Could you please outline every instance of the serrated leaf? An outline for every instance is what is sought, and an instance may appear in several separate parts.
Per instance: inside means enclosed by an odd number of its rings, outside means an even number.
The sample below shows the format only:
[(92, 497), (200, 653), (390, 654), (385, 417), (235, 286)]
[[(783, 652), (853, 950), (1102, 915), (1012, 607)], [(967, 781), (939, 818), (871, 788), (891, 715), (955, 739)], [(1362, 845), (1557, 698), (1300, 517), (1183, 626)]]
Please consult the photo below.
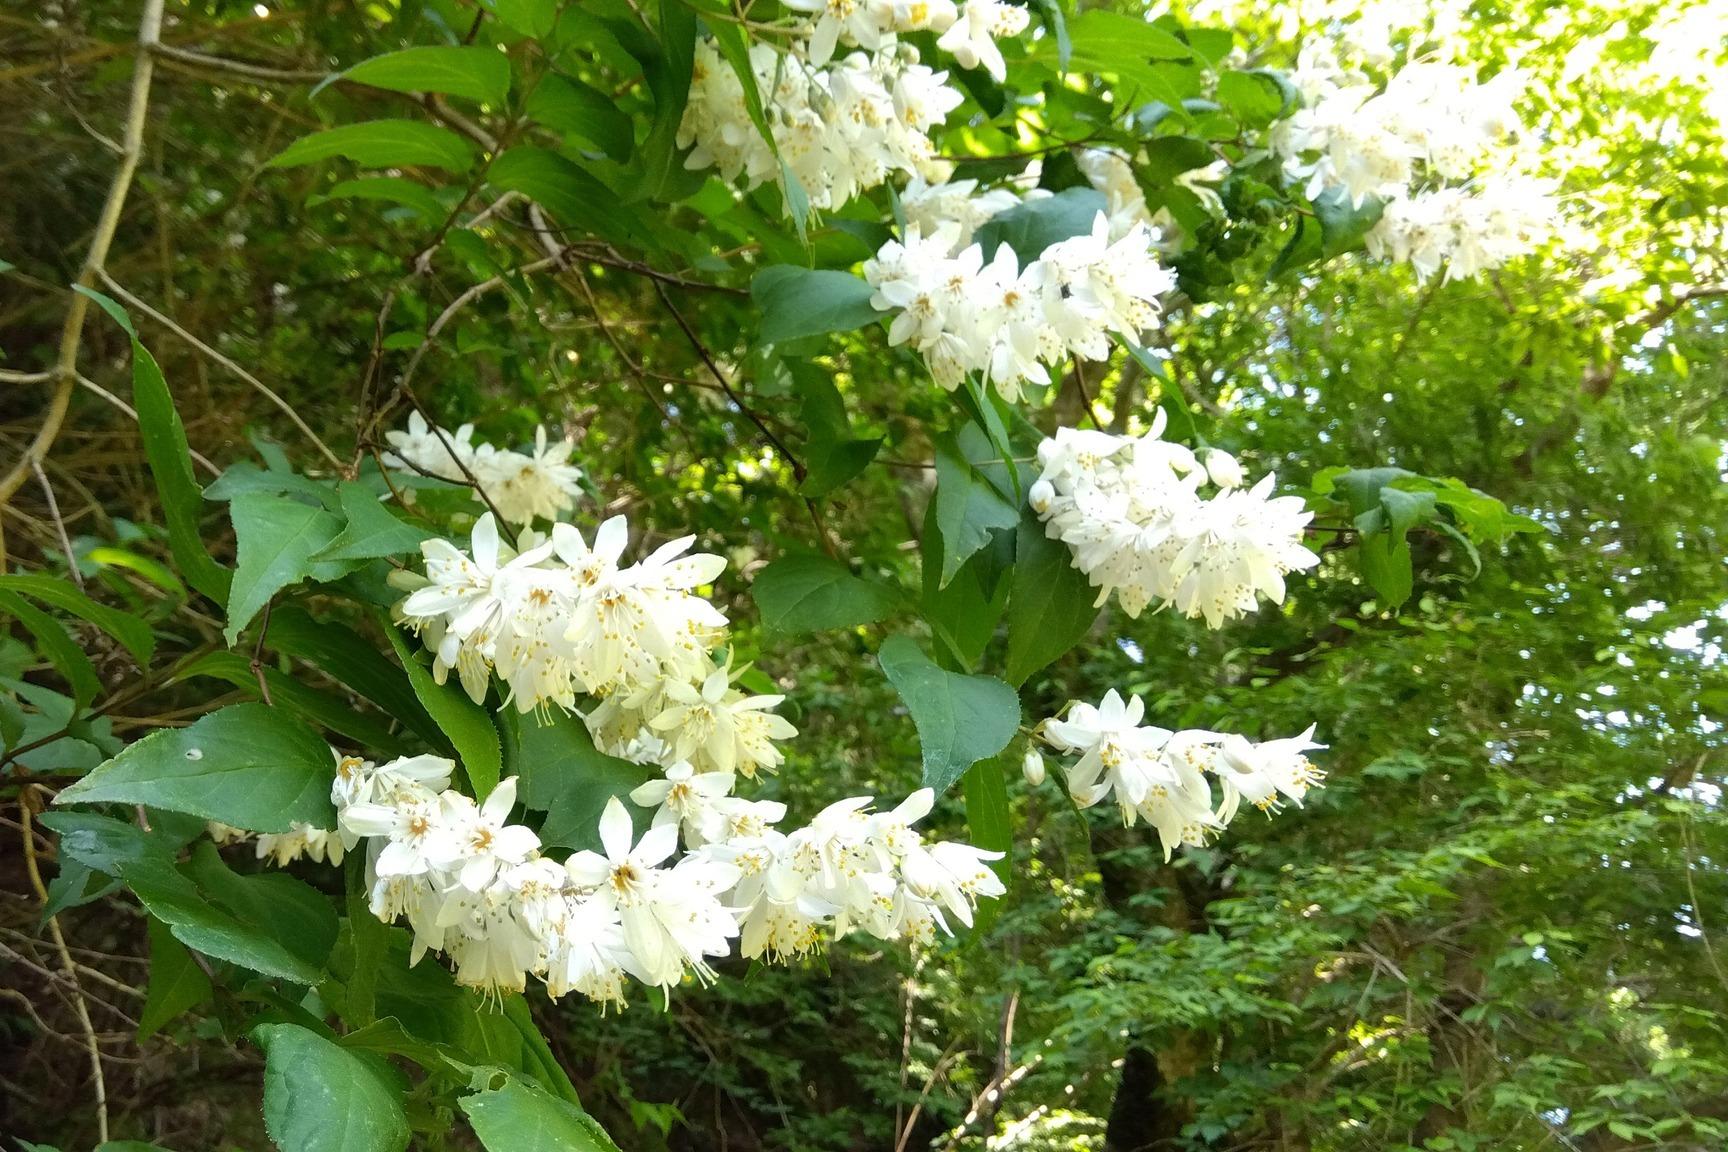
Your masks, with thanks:
[(455, 752), (478, 799), (484, 799), (497, 784), (502, 773), (502, 755), (498, 732), (485, 708), (471, 700), (455, 681), (437, 684), (429, 670), (416, 659), (406, 640), (396, 628), (386, 625), (387, 634), (417, 698)]
[(351, 569), (346, 563), (314, 560), (314, 555), (331, 543), (341, 529), (341, 522), (326, 510), (271, 492), (251, 491), (235, 495), (229, 507), (237, 538), (237, 565), (229, 596), (228, 621), (223, 633), (230, 645), (277, 592), (309, 578), (325, 581), (336, 579)]
[(285, 832), (297, 821), (328, 829), (336, 827), (329, 794), (335, 763), (328, 746), (313, 730), (279, 710), (257, 703), (242, 703), (213, 712), (185, 728), (162, 729), (138, 741), (58, 794), (56, 804), (137, 803), (188, 814), (258, 832)]
[(615, 797), (630, 807), (629, 793), (655, 776), (654, 769), (598, 752), (584, 723), (577, 717), (557, 713), (544, 721), (532, 715), (511, 717), (511, 766), (521, 778), (520, 800), (525, 806), (547, 812), (538, 834), (544, 845), (577, 849), (598, 847), (598, 821), (609, 800)]
[(865, 280), (846, 272), (831, 270), (813, 270), (786, 265), (774, 265), (760, 271), (752, 281), (751, 292), (762, 317), (757, 338), (764, 343), (779, 343), (809, 336), (857, 329), (875, 321), (881, 314), (869, 303), (873, 290)]
[(266, 1051), (264, 1117), (267, 1134), (282, 1152), (400, 1152), (408, 1146), (410, 1131), (402, 1106), (400, 1089), (380, 1071), (384, 1066), (296, 1024), (261, 1024), (250, 1035)]
[(390, 557), (419, 552), (420, 545), (433, 534), (404, 521), (389, 510), (376, 496), (361, 485), (351, 483), (340, 486), (338, 494), (346, 522), (337, 536), (315, 554), (313, 559), (323, 561), (345, 561)]
[(506, 1075), (504, 1085), (461, 1098), (460, 1105), (486, 1152), (619, 1152), (616, 1145), (594, 1119), (573, 1104), (557, 1098), (538, 1087)]
[(193, 1008), (210, 1000), (214, 993), (211, 981), (187, 948), (176, 939), (167, 925), (152, 915), (147, 920), (150, 965), (145, 1003), (138, 1017), (137, 1038), (142, 1041), (160, 1030), (164, 1025)]
[(466, 140), (450, 130), (422, 122), (398, 119), (383, 119), (339, 126), (300, 138), (267, 163), (267, 167), (278, 168), (309, 164), (340, 156), (369, 168), (432, 167), (460, 173), (472, 164), (475, 152)]
[(1068, 546), (1047, 537), (1041, 523), (1029, 513), (1023, 515), (1016, 532), (1015, 561), (1007, 610), (1008, 644), (1006, 679), (1016, 687), (1074, 647), (1087, 634), (1097, 616), (1096, 594), (1085, 576), (1074, 567)]
[(412, 93), (436, 93), (461, 97), (483, 103), (502, 104), (508, 94), (511, 76), (508, 58), (492, 48), (469, 45), (413, 46), (372, 58), (350, 67), (344, 74), (348, 80), (389, 91)]
[(855, 576), (841, 563), (820, 555), (787, 556), (770, 564), (757, 574), (751, 588), (765, 627), (771, 631), (794, 633), (853, 627), (878, 621), (893, 613), (899, 602), (898, 592), (890, 586)]
[(1022, 714), (1015, 690), (994, 677), (967, 675), (946, 671), (931, 661), (911, 638), (901, 635), (888, 638), (878, 654), (879, 663), (913, 718), (921, 743), (924, 785), (940, 793), (950, 788), (973, 763), (998, 754), (1014, 736)]
[(118, 640), (136, 660), (141, 668), (147, 667), (154, 648), (155, 639), (150, 626), (142, 619), (95, 602), (67, 580), (36, 574), (0, 574), (0, 589), (23, 594), (85, 620)]

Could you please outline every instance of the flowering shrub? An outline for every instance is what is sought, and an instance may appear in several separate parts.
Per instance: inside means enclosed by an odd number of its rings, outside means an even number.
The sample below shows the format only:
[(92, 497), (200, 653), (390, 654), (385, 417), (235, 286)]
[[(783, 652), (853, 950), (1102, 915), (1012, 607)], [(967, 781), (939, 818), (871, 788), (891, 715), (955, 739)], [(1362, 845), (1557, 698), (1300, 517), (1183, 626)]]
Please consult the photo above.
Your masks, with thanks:
[[(1537, 525), (1462, 481), (1386, 466), (1282, 477), (1205, 440), (1160, 343), (1199, 308), (1229, 308), (1233, 285), (1291, 283), (1353, 253), (1409, 265), (1415, 281), (1472, 279), (1560, 243), (1560, 197), (1522, 123), (1518, 74), (1423, 58), (1419, 40), (1359, 68), (1312, 35), (1288, 73), (1260, 67), (1225, 33), (1174, 19), (988, 0), (664, 4), (623, 15), (533, 0), (482, 5), (468, 35), (353, 62), (330, 83), (414, 97), (413, 118), (338, 120), (279, 149), (262, 178), (339, 160), (375, 175), (321, 186), (325, 201), (387, 201), (426, 227), (399, 283), (382, 295), (341, 453), (259, 381), (319, 451), (233, 461), (204, 489), (173, 392), (134, 324), (163, 317), (106, 271), (105, 255), (138, 158), (156, 59), (274, 81), (274, 70), (163, 46), (163, 0), (145, 0), (130, 137), (107, 220), (76, 287), (56, 381), (72, 389), (89, 304), (127, 328), (133, 400), (165, 527), (159, 568), (213, 638), (201, 645), (47, 574), (5, 578), (0, 606), (23, 625), (58, 687), (7, 687), (8, 758), (30, 770), (55, 743), (82, 745), (41, 820), (83, 870), (48, 898), (50, 916), (84, 900), (98, 875), (132, 893), (195, 995), (164, 1019), (233, 992), (232, 1019), (266, 1051), (266, 1126), (285, 1152), (400, 1150), (417, 1134), (441, 1144), (461, 1113), (485, 1147), (616, 1147), (587, 1113), (526, 1004), (575, 993), (607, 1010), (669, 1004), (758, 964), (799, 965), (861, 935), (940, 964), (951, 939), (975, 933), (1014, 886), (1008, 764), (1039, 788), (1052, 752), (1077, 810), (1113, 801), (1124, 825), (1149, 824), (1163, 853), (1219, 846), (1241, 807), (1298, 807), (1327, 774), (1307, 758), (1328, 716), (1294, 736), (1181, 727), (1138, 694), (1065, 706), (1069, 654), (1106, 647), (1121, 621), (1164, 610), (1225, 630), (1357, 571), (1384, 612), (1412, 598), (1411, 538), (1443, 537), (1479, 572), (1485, 550)], [(830, 796), (797, 819), (770, 779), (799, 753), (800, 685), (779, 673), (775, 643), (810, 632), (847, 639), (854, 675), (884, 680), (917, 737), (919, 787)], [(575, 322), (535, 293), (563, 288), (651, 406), (647, 427), (604, 430), (605, 402), (552, 413), (502, 387), (468, 402), (423, 362), (465, 309), (508, 296), (511, 321), (553, 330)], [(645, 472), (681, 495), (760, 479), (810, 523), (805, 548), (780, 531), (688, 532), (594, 462), (608, 442), (682, 434), (693, 446), (682, 470), (644, 450)], [(153, 683), (213, 677), (248, 699), (208, 694), (157, 733), (123, 744), (100, 725), (129, 689), (109, 685), (46, 607), (85, 621)], [(823, 510), (871, 468), (914, 471), (905, 526), (874, 553), (831, 532)], [(594, 292), (622, 280), (663, 324), (638, 331)], [(882, 436), (858, 425), (868, 389), (899, 402)], [(468, 281), (432, 307), (431, 272), (453, 259)], [(727, 430), (705, 444), (685, 425), (710, 403)], [(497, 444), (439, 421), (470, 409)], [(25, 463), (38, 466), (57, 435), (64, 404)], [(280, 872), (239, 872), (243, 843)], [(366, 1117), (351, 1137), (325, 1139), (347, 1113)], [(590, 372), (573, 349), (545, 372)], [(1087, 389), (1108, 379), (1115, 420)]]

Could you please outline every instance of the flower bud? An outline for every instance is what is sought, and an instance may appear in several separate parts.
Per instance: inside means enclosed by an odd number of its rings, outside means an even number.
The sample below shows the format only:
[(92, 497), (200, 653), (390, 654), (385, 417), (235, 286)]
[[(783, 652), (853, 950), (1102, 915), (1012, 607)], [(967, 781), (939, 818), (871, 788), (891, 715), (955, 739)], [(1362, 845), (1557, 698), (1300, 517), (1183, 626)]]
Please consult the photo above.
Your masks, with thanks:
[(1041, 515), (1046, 512), (1055, 496), (1054, 486), (1047, 480), (1041, 479), (1033, 483), (1029, 491), (1028, 501), (1033, 511)]
[(1242, 486), (1245, 482), (1245, 477), (1239, 462), (1227, 452), (1214, 448), (1207, 451), (1204, 457), (1204, 465), (1211, 481), (1218, 486), (1224, 488), (1233, 488)]
[(1046, 769), (1043, 757), (1035, 747), (1028, 747), (1023, 760), (1023, 774), (1028, 784), (1035, 788), (1041, 786), (1046, 778)]

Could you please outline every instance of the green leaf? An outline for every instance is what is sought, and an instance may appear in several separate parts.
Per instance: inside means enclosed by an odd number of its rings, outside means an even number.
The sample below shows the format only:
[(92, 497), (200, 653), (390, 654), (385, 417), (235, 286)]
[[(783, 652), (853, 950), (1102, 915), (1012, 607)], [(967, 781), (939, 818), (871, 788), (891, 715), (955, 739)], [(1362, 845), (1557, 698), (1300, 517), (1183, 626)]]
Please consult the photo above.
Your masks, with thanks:
[(567, 228), (620, 240), (631, 240), (640, 233), (633, 216), (609, 187), (571, 160), (543, 148), (519, 145), (501, 155), (487, 172), (487, 178), (496, 188), (522, 193), (553, 214)]
[(1089, 187), (1073, 187), (1061, 191), (1052, 196), (1024, 203), (997, 214), (976, 231), (973, 242), (979, 244), (987, 260), (991, 259), (1000, 245), (1006, 243), (1018, 256), (1023, 265), (1038, 258), (1046, 248), (1060, 241), (1091, 233), (1097, 213), (1107, 211), (1107, 204), (1103, 194)]
[(340, 156), (369, 168), (413, 167), (418, 166), (433, 167), (459, 173), (467, 170), (474, 158), (472, 147), (460, 136), (447, 129), (422, 122), (398, 119), (383, 119), (340, 126), (301, 137), (268, 162), (268, 166), (277, 168), (309, 164)]
[(230, 592), (225, 638), (232, 646), (241, 632), (278, 591), (311, 577), (321, 581), (336, 580), (349, 569), (345, 564), (313, 560), (316, 553), (330, 545), (341, 529), (341, 522), (329, 512), (288, 497), (259, 491), (236, 494), (229, 506), (237, 538), (237, 568)]
[(137, 617), (96, 603), (67, 580), (36, 574), (0, 574), (0, 590), (8, 590), (26, 595), (81, 618), (117, 639), (133, 656), (141, 668), (147, 667), (154, 648), (154, 636), (149, 625)]
[(385, 626), (390, 641), (407, 674), (417, 699), (448, 741), (461, 763), (478, 799), (484, 799), (501, 778), (502, 756), (498, 733), (486, 709), (470, 699), (454, 680), (441, 685), (435, 682), (430, 671), (416, 659), (406, 640), (396, 628)]
[(655, 100), (654, 117), (641, 153), (643, 179), (640, 185), (640, 199), (667, 199), (682, 168), (677, 159), (677, 140), (693, 74), (696, 31), (695, 9), (679, 0), (660, 0), (658, 42), (625, 43), (642, 64), (645, 81)]
[(444, 744), (444, 734), (420, 703), (405, 671), (380, 653), (379, 649), (350, 623), (315, 619), (297, 606), (289, 605), (274, 610), (267, 642), (275, 650), (307, 662), (346, 687), (376, 704), (385, 714), (401, 721), (431, 744)]
[(996, 530), (1016, 527), (1021, 518), (1019, 510), (1007, 500), (1000, 487), (972, 462), (989, 456), (975, 427), (963, 442), (948, 436), (938, 437), (936, 447), (937, 486), (934, 499), (935, 525), (941, 534), (943, 554), (939, 586), (946, 586), (963, 563), (986, 545)]
[[(1006, 886), (1012, 880), (1012, 828), (1007, 788), (1007, 767), (999, 756), (978, 761), (963, 776), (963, 786), (969, 842), (979, 848), (1003, 853), (1003, 858), (992, 862), (991, 867)], [(998, 901), (979, 901), (974, 927), (975, 932), (986, 930), (997, 914), (1000, 906)]]
[(532, 715), (511, 716), (513, 723), (507, 730), (513, 734), (512, 765), (521, 779), (520, 800), (528, 807), (547, 812), (539, 833), (543, 844), (554, 847), (587, 848), (598, 847), (598, 821), (609, 800), (615, 797), (628, 805), (630, 792), (656, 775), (653, 769), (598, 752), (584, 723), (577, 717), (556, 713), (544, 722)]
[(234, 652), (210, 652), (178, 671), (176, 681), (203, 676), (220, 679), (259, 697), (258, 677), (261, 672), (273, 703), (291, 710), (322, 727), (346, 736), (365, 747), (389, 754), (401, 754), (408, 751), (384, 719), (358, 712), (340, 697), (307, 684), (273, 667), (264, 667), (255, 672), (248, 657)]
[(348, 483), (340, 486), (338, 494), (346, 522), (338, 535), (314, 555), (313, 559), (323, 561), (361, 560), (418, 553), (421, 543), (432, 536), (430, 532), (405, 522), (384, 506), (374, 494), (359, 484)]
[(164, 1025), (191, 1009), (210, 1000), (213, 995), (212, 984), (189, 950), (175, 938), (167, 924), (152, 916), (147, 918), (150, 963), (146, 999), (139, 1016), (137, 1038), (141, 1041), (159, 1031)]
[(632, 153), (634, 142), (632, 122), (611, 97), (576, 79), (555, 73), (550, 73), (542, 77), (527, 102), (526, 113), (533, 120), (558, 132), (577, 136), (621, 163), (627, 161)]
[(282, 711), (258, 703), (242, 703), (209, 714), (186, 728), (162, 729), (143, 738), (59, 793), (55, 803), (109, 803), (142, 804), (222, 822), (255, 832), (285, 832), (297, 821), (328, 829), (336, 827), (329, 795), (335, 764), (328, 746), (316, 733)]
[(136, 342), (137, 336), (136, 328), (124, 307), (111, 297), (87, 285), (73, 284), (72, 290), (94, 302)]
[(805, 450), (806, 476), (797, 489), (801, 495), (816, 498), (826, 496), (864, 471), (873, 460), (884, 441), (883, 437), (842, 438), (823, 432), (813, 432)]
[(322, 195), (307, 198), (309, 208), (328, 201), (342, 200), (384, 201), (409, 207), (428, 220), (441, 220), (448, 212), (433, 193), (420, 183), (400, 177), (375, 177), (340, 182)]
[(132, 407), (138, 411), (138, 428), (156, 485), (156, 494), (162, 498), (162, 516), (168, 526), (168, 545), (180, 573), (192, 587), (219, 603), (227, 603), (230, 572), (210, 558), (199, 523), (204, 513), (204, 499), (192, 474), (192, 454), (186, 443), (186, 430), (154, 358), (137, 340), (132, 340)]
[(751, 590), (767, 630), (794, 633), (853, 627), (878, 621), (894, 613), (900, 597), (894, 588), (853, 575), (843, 564), (826, 557), (814, 555), (787, 556), (767, 566), (756, 575)]
[(944, 561), (941, 533), (926, 529), (920, 542), (922, 567), (921, 612), (934, 635), (952, 659), (943, 663), (966, 670), (975, 667), (993, 636), (1009, 597), (1011, 582), (1007, 577), (1014, 565), (1014, 540), (1005, 533), (997, 534), (990, 544), (963, 563), (947, 586), (939, 586)]
[(506, 1075), (504, 1085), (461, 1098), (460, 1105), (486, 1152), (619, 1152), (615, 1144), (594, 1119), (574, 1105), (532, 1085)]
[(1383, 203), (1377, 198), (1370, 197), (1359, 207), (1353, 204), (1348, 194), (1341, 188), (1329, 188), (1312, 201), (1314, 213), (1320, 225), (1322, 255), (1332, 257), (1361, 247), (1365, 236), (1379, 220), (1383, 211)]
[(486, 0), (486, 4), (505, 26), (524, 35), (544, 39), (555, 29), (561, 0)]
[(1386, 608), (1395, 609), (1409, 598), (1413, 585), (1412, 559), (1408, 543), (1403, 536), (1380, 532), (1363, 537), (1358, 546), (1361, 571), (1364, 578), (1374, 590)]
[(1007, 608), (1008, 644), (1006, 679), (1016, 687), (1074, 647), (1087, 633), (1097, 616), (1096, 594), (1084, 575), (1073, 567), (1071, 553), (1065, 544), (1048, 538), (1037, 518), (1029, 513), (1023, 516), (1017, 528), (1012, 586)]
[(1215, 90), (1216, 101), (1232, 112), (1241, 123), (1248, 127), (1264, 128), (1283, 115), (1295, 96), (1294, 90), (1286, 87), (1287, 83), (1274, 73), (1262, 70), (1240, 71), (1233, 70), (1222, 73), (1218, 78)]
[[(149, 831), (133, 823), (93, 813), (66, 811), (48, 811), (38, 819), (59, 836), (59, 849), (62, 860), (71, 859), (107, 875), (118, 875), (121, 864), (153, 859), (172, 863), (178, 849), (193, 835), (176, 835), (177, 829), (154, 827)], [(200, 822), (191, 831), (194, 836), (204, 830)]]
[(762, 269), (752, 281), (751, 294), (762, 316), (758, 337), (762, 343), (780, 343), (805, 337), (860, 328), (876, 320), (881, 314), (869, 303), (873, 290), (865, 280), (844, 271), (806, 269), (788, 265), (775, 265)]
[(250, 1035), (266, 1051), (264, 1113), (266, 1133), (282, 1152), (400, 1152), (408, 1146), (410, 1131), (402, 1108), (400, 1088), (380, 1071), (384, 1066), (296, 1024), (261, 1024)]
[(503, 104), (508, 94), (511, 77), (509, 61), (503, 54), (491, 48), (468, 45), (444, 46), (417, 46), (371, 58), (348, 69), (344, 74), (347, 80), (390, 91), (410, 93), (437, 93), (456, 96), (482, 103)]
[[(186, 872), (164, 861), (150, 860), (122, 866), (122, 878), (151, 915), (165, 923), (180, 942), (214, 959), (225, 961), (269, 977), (311, 987), (322, 979), (323, 961), (336, 937), (337, 919), (326, 898), (293, 877), (278, 873), (241, 877), (227, 870), (207, 840), (199, 846), (204, 855), (203, 876), (226, 873), (225, 892), (209, 892)], [(242, 893), (249, 897), (236, 906), (229, 901)]]
[(32, 606), (15, 593), (0, 590), (0, 613), (10, 614), (30, 632), (39, 651), (50, 661), (72, 690), (75, 711), (81, 710), (101, 692), (102, 685), (94, 666), (79, 644), (74, 640), (60, 621)]
[(924, 785), (943, 793), (975, 762), (998, 754), (1015, 734), (1021, 718), (1019, 699), (1012, 688), (994, 677), (964, 675), (943, 670), (933, 663), (908, 636), (889, 637), (878, 654), (879, 662), (913, 718), (921, 743)]

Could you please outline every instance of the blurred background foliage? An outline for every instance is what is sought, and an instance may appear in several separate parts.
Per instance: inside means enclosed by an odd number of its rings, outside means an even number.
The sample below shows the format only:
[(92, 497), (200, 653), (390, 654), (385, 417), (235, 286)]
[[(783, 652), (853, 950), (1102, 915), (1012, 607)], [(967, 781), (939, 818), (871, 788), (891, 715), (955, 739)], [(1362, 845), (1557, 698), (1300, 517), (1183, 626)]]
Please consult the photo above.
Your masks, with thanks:
[[(1397, 5), (1401, 18), (1453, 27), (1477, 62), (1524, 66), (1576, 227), (1555, 251), (1475, 283), (1417, 285), (1407, 271), (1353, 257), (1268, 282), (1269, 249), (1170, 324), (1164, 378), (1119, 364), (1088, 383), (1105, 426), (1142, 428), (1160, 403), (1188, 430), (1301, 488), (1324, 467), (1390, 464), (1467, 481), (1545, 526), (1475, 565), (1444, 535), (1413, 536), (1416, 594), (1387, 612), (1336, 547), (1283, 607), (1214, 633), (1171, 615), (1103, 614), (1088, 641), (1029, 684), (1029, 716), (1117, 687), (1144, 694), (1156, 723), (1283, 736), (1318, 721), (1329, 785), (1300, 811), (1240, 820), (1221, 844), (1164, 861), (1145, 830), (1071, 808), (1057, 785), (1012, 784), (1014, 889), (988, 928), (923, 958), (847, 943), (808, 967), (755, 970), (606, 1017), (582, 1003), (534, 1008), (586, 1103), (626, 1149), (1704, 1149), (1728, 1146), (1728, 824), (1722, 820), (1728, 366), (1723, 74), (1700, 5), (1609, 0), (1485, 0), (1471, 5)], [(689, 531), (734, 562), (721, 586), (740, 646), (784, 689), (801, 735), (770, 791), (803, 818), (836, 794), (902, 795), (918, 782), (916, 734), (870, 657), (873, 633), (764, 636), (746, 590), (755, 566), (831, 536), (860, 569), (915, 588), (932, 428), (951, 422), (954, 402), (872, 331), (827, 341), (818, 361), (846, 396), (857, 433), (886, 439), (863, 476), (810, 509), (789, 470), (712, 382), (648, 277), (593, 264), (554, 277), (517, 277), (464, 309), (418, 370), (419, 397), (446, 422), (476, 421), (490, 440), (522, 440), (538, 421), (577, 433), (598, 502), (669, 538)], [(526, 238), (506, 219), (447, 244), (428, 276), (408, 275), (440, 220), (402, 204), (328, 197), (341, 173), (263, 166), (291, 140), (327, 123), (399, 113), (408, 97), (237, 76), (164, 60), (150, 110), (148, 145), (109, 269), (129, 291), (278, 391), (310, 425), (346, 443), (387, 293), (390, 332), (418, 332)], [(8, 368), (43, 368), (111, 170), (138, 6), (122, 0), (58, 0), (0, 11), (5, 184), (0, 202), (0, 336)], [(82, 959), (120, 987), (94, 984), (117, 1130), (181, 1149), (261, 1147), (257, 1055), (211, 1020), (185, 1019), (143, 1044), (128, 1041), (147, 941), (135, 908), (104, 899), (64, 917)], [(38, 910), (10, 835), (0, 941), (0, 1132), (72, 1148), (91, 1143), (80, 1038), (34, 933)], [(409, 44), (464, 38), (480, 10), (462, 3), (174, 0), (166, 42), (277, 69), (323, 72)], [(166, 548), (134, 423), (84, 389), (47, 463), (77, 564), (146, 616), (176, 596), (137, 574)], [(722, 291), (668, 290), (731, 369), (750, 313), (738, 272), (754, 244), (795, 244), (775, 205), (696, 195), (670, 216), (690, 276)], [(278, 443), (308, 461), (311, 448), (258, 392), (158, 322), (139, 321), (172, 386), (193, 448), (221, 467)], [(1357, 5), (1211, 5), (1198, 16), (1232, 26), (1249, 62), (1286, 66), (1305, 31), (1372, 18)], [(68, 562), (39, 487), (28, 484), (3, 511), (11, 562), (63, 570)], [(128, 349), (118, 328), (92, 321), (83, 364), (93, 386), (124, 395)], [(770, 427), (794, 427), (799, 392), (766, 365), (736, 365)], [(170, 686), (110, 721), (127, 738), (212, 703)], [(0, 390), (0, 457), (20, 453), (41, 417), (36, 386)], [(1086, 401), (1071, 387), (1031, 418), (1044, 429), (1078, 422)], [(816, 235), (832, 263), (869, 248), (832, 219)], [(194, 646), (220, 623), (182, 610), (169, 623)], [(9, 677), (25, 671), (15, 643), (0, 650)], [(383, 342), (395, 370), (413, 346)]]

